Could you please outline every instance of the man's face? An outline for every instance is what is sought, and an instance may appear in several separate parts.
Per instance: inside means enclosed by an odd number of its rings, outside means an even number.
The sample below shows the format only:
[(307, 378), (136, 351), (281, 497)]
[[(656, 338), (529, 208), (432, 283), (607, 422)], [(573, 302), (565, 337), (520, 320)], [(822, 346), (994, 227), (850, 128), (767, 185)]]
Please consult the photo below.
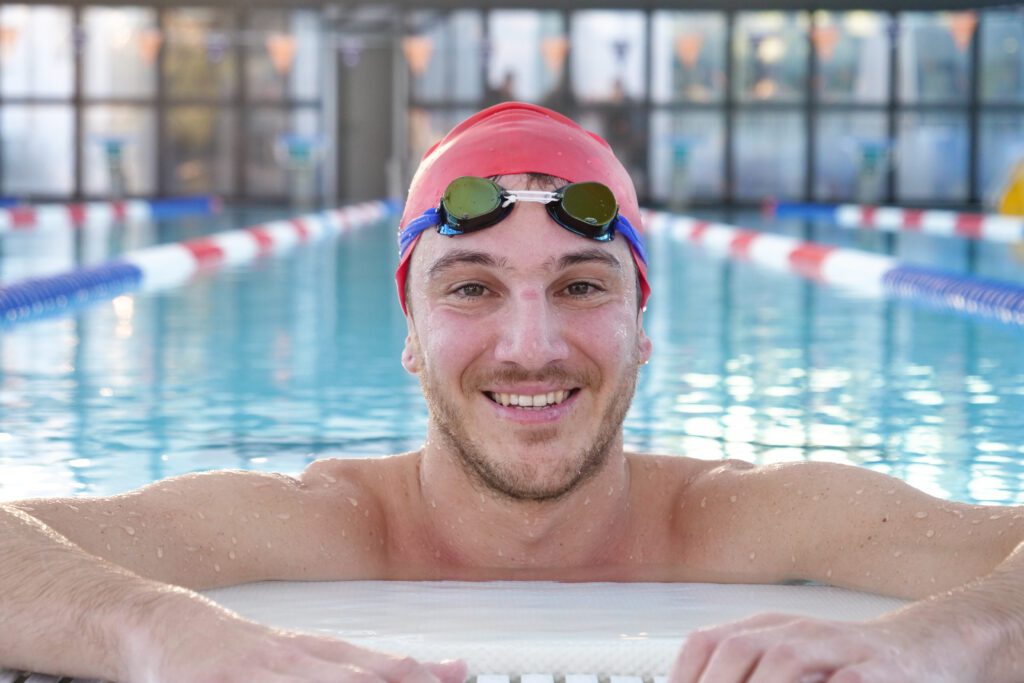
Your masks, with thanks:
[[(484, 230), (452, 238), (425, 231), (413, 254), (409, 278), (410, 322), (403, 363), (410, 372), (419, 374), (430, 413), (432, 438), (440, 438), (477, 482), (501, 495), (516, 499), (549, 500), (567, 493), (601, 467), (611, 449), (621, 447), (621, 425), (635, 389), (638, 367), (649, 358), (651, 346), (643, 331), (637, 306), (636, 273), (627, 243), (622, 238), (603, 243), (576, 236), (554, 223), (540, 204), (522, 203), (502, 222)], [(506, 176), (500, 184), (509, 189), (527, 189), (525, 176)]]

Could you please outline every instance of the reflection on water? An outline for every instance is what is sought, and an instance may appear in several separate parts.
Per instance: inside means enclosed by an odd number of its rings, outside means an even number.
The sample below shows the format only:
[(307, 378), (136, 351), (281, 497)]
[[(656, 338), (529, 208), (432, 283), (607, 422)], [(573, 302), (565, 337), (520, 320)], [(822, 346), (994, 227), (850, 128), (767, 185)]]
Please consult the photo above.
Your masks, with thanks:
[[(190, 287), (157, 295), (126, 297), (93, 307), (80, 316), (26, 325), (0, 335), (0, 500), (27, 496), (124, 491), (158, 478), (201, 469), (225, 467), (297, 472), (316, 457), (380, 455), (415, 448), (422, 442), (427, 416), (417, 383), (398, 364), (406, 327), (393, 295), (393, 230), (385, 225), (246, 268), (203, 277)], [(1021, 330), (897, 304), (853, 298), (789, 276), (722, 261), (668, 240), (651, 244), (654, 294), (645, 322), (656, 353), (644, 370), (625, 429), (629, 448), (713, 459), (732, 457), (766, 463), (808, 459), (854, 464), (893, 474), (942, 497), (996, 503), (1020, 502), (1024, 445), (1024, 359)]]

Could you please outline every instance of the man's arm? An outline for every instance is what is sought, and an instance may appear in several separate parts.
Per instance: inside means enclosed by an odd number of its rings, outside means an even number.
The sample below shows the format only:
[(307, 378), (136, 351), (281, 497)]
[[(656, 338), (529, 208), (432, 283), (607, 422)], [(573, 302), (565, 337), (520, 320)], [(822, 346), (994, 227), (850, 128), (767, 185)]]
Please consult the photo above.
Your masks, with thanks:
[(0, 506), (0, 666), (118, 681), (164, 682), (337, 680), (434, 682), (439, 679), (460, 682), (465, 673), (460, 664), (428, 665), (365, 650), (334, 639), (271, 629), (239, 617), (182, 585), (198, 588), (270, 577), (299, 578), (323, 574), (334, 561), (351, 571), (373, 569), (349, 546), (316, 537), (318, 523), (331, 524), (361, 544), (375, 533), (372, 516), (363, 511), (359, 525), (345, 517), (353, 499), (343, 495), (344, 505), (336, 505), (329, 496), (303, 498), (309, 509), (307, 530), (291, 496), (306, 487), (288, 478), (242, 473), (222, 473), (160, 482), (133, 493), (105, 499), (36, 500)]
[(1020, 508), (964, 505), (935, 499), (899, 481), (861, 468), (805, 463), (763, 468), (739, 468), (710, 486), (711, 494), (750, 501), (730, 518), (740, 549), (758, 545), (762, 561), (749, 570), (756, 580), (804, 579), (887, 594), (924, 599), (899, 611), (867, 623), (841, 623), (779, 615), (765, 615), (696, 632), (685, 642), (673, 671), (672, 683), (779, 683), (807, 679), (835, 683), (864, 683), (868, 681), (1000, 682), (1024, 681), (1024, 514)]

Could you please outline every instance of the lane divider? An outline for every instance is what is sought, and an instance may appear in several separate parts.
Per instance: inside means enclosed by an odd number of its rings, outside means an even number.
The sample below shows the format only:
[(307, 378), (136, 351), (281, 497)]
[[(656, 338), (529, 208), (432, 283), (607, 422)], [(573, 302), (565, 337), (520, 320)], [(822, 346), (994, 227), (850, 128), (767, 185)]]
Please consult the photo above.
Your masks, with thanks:
[(795, 238), (655, 211), (645, 211), (644, 224), (650, 234), (666, 234), (676, 241), (698, 245), (719, 256), (750, 262), (773, 270), (793, 273), (817, 282), (842, 288), (871, 298), (889, 297), (914, 301), (966, 314), (993, 318), (1005, 323), (1024, 325), (1024, 285), (954, 273), (904, 263), (893, 257), (859, 250), (842, 248), (802, 241)]
[(993, 214), (966, 213), (940, 210), (927, 210), (865, 205), (845, 204), (770, 203), (765, 205), (765, 214), (779, 218), (826, 219), (843, 228), (877, 230), (891, 232), (916, 232), (939, 236), (1005, 243), (1024, 242), (1024, 218)]
[(115, 221), (168, 219), (191, 215), (210, 215), (220, 212), (221, 203), (218, 198), (209, 196), (155, 200), (129, 200), (123, 201), (15, 206), (0, 208), (0, 234), (17, 231), (29, 231), (52, 226), (60, 226), (77, 228), (92, 223), (106, 224)]
[(188, 281), (199, 271), (243, 264), (271, 254), (285, 253), (299, 244), (373, 225), (400, 210), (397, 202), (375, 201), (357, 204), (334, 210), (214, 234), (181, 242), (152, 246), (126, 252), (116, 259), (103, 264), (47, 277), (26, 279), (0, 288), (0, 326), (9, 327), (21, 322), (71, 311), (93, 301), (109, 299), (128, 292), (153, 292), (177, 286)]

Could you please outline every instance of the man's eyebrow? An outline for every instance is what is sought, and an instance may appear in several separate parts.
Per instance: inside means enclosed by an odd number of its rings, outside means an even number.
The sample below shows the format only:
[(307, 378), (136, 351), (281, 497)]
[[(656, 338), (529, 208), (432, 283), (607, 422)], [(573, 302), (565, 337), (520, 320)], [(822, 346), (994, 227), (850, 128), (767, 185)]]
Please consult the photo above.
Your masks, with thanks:
[(457, 249), (447, 253), (432, 264), (427, 273), (429, 279), (433, 279), (441, 275), (446, 271), (460, 265), (479, 265), (494, 268), (508, 268), (507, 258), (496, 259), (488, 253), (464, 249)]
[(607, 251), (597, 248), (591, 248), (563, 255), (558, 259), (556, 264), (553, 259), (548, 261), (548, 265), (557, 265), (557, 270), (562, 270), (575, 265), (585, 264), (597, 262), (608, 266), (617, 271), (622, 271), (622, 265), (618, 259), (612, 254)]

